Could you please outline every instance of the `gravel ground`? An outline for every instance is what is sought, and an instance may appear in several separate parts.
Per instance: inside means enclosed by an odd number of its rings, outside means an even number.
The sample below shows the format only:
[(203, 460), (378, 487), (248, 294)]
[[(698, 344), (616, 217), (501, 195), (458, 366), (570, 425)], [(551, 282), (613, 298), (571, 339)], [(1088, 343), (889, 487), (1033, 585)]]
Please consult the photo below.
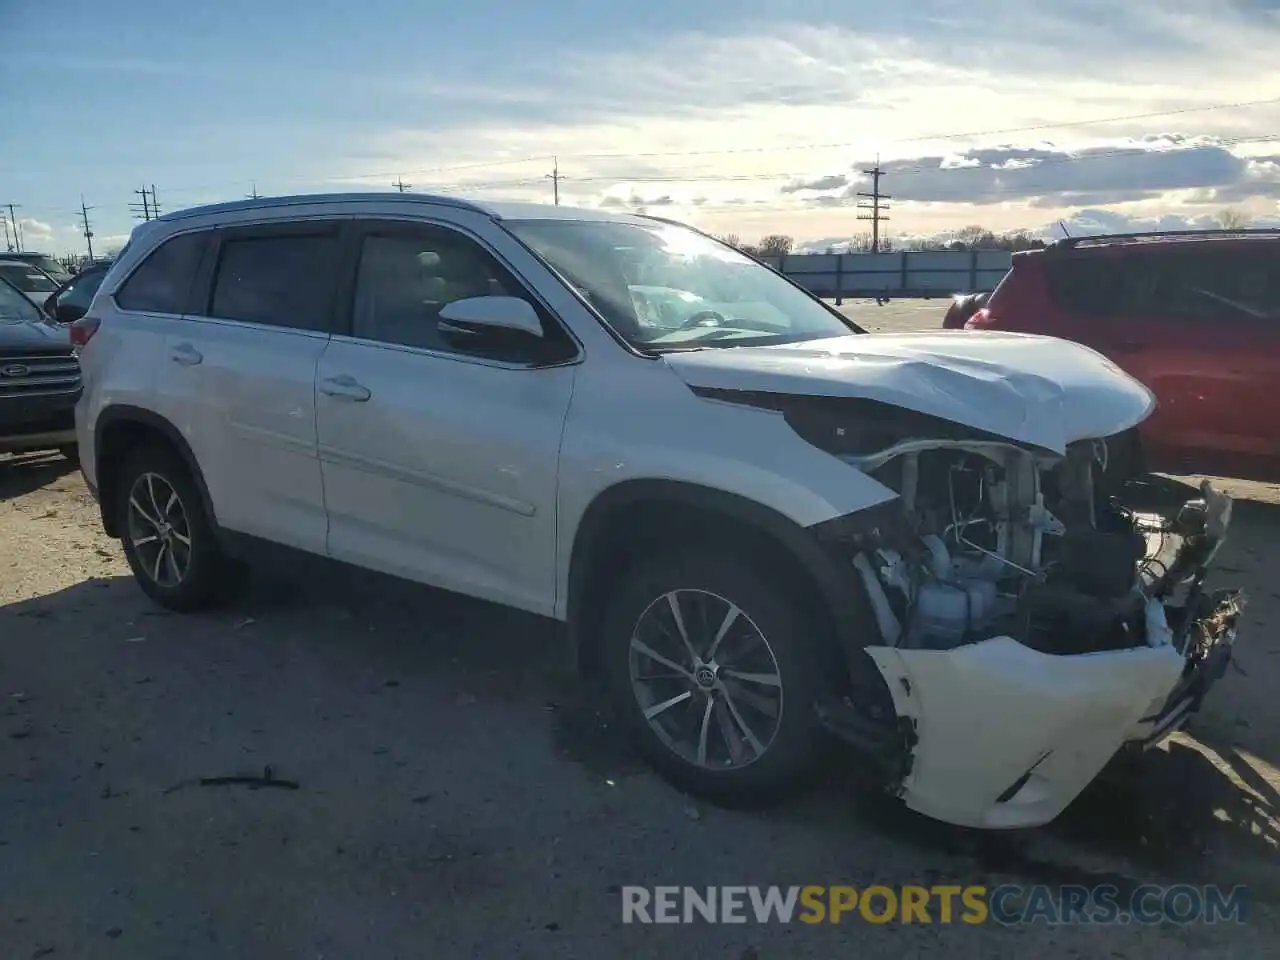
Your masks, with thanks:
[[(1239, 661), (1190, 732), (1099, 781), (1051, 828), (995, 835), (946, 828), (861, 789), (851, 757), (835, 757), (832, 774), (816, 792), (772, 812), (748, 814), (702, 807), (664, 786), (628, 755), (590, 696), (560, 670), (556, 631), (544, 621), (317, 560), (263, 567), (233, 609), (191, 617), (169, 616), (148, 603), (129, 577), (117, 543), (104, 537), (80, 476), (54, 455), (0, 459), (0, 955), (5, 958), (580, 957), (760, 958), (856, 956), (1089, 957), (1280, 956), (1280, 874), (1277, 870), (1280, 743), (1280, 643), (1268, 629), (1280, 608), (1272, 563), (1280, 564), (1280, 488), (1239, 483), (1236, 534), (1222, 552), (1218, 581), (1242, 583), (1250, 595)], [(1244, 925), (1018, 927), (945, 925), (643, 926), (621, 924), (620, 885), (843, 884), (1217, 883), (1250, 885), (1250, 905)], [(945, 302), (849, 307), (869, 327), (934, 326)], [(264, 771), (297, 782), (297, 790), (199, 785), (199, 778)]]

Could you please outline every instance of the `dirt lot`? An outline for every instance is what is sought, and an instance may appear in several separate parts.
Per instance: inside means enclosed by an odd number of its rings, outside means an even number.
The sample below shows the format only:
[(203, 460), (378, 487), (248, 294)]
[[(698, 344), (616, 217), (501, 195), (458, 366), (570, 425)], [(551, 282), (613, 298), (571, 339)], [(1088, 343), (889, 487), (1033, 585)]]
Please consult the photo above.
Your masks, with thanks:
[[(561, 672), (555, 631), (542, 621), (318, 561), (261, 570), (234, 609), (192, 617), (169, 616), (150, 605), (130, 580), (117, 543), (105, 538), (80, 477), (53, 455), (0, 460), (0, 954), (6, 958), (559, 957), (897, 957), (922, 955), (1158, 958), (1280, 956), (1280, 873), (1277, 869), (1280, 795), (1280, 641), (1270, 627), (1280, 620), (1280, 488), (1229, 483), (1239, 500), (1234, 538), (1223, 550), (1217, 580), (1243, 584), (1250, 596), (1239, 662), (1189, 734), (1098, 782), (1051, 829), (983, 835), (941, 827), (861, 789), (852, 762), (840, 764), (818, 793), (763, 815), (697, 806), (663, 785), (626, 754), (590, 697)], [(1250, 885), (1245, 925), (1064, 927), (934, 926), (622, 926), (618, 886), (630, 884), (871, 884), (1215, 883)], [(925, 313), (898, 305), (858, 310), (867, 326), (936, 325), (937, 301)], [(268, 766), (298, 790), (201, 785), (198, 778), (260, 772)]]

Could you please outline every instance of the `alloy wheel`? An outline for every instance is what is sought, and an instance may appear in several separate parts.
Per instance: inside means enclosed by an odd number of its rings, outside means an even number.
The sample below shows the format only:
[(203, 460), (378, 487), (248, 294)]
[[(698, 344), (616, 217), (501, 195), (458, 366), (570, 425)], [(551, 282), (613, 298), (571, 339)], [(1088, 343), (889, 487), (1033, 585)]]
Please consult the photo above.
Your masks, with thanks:
[(655, 599), (638, 618), (632, 632), (629, 661), (633, 696), (650, 728), (668, 748), (686, 761), (704, 769), (723, 770), (746, 767), (764, 755), (776, 736), (782, 719), (783, 689), (778, 662), (766, 637), (746, 613), (729, 600), (708, 591), (678, 588)]
[(185, 506), (171, 483), (158, 473), (147, 472), (139, 475), (130, 490), (127, 519), (127, 534), (139, 564), (153, 582), (160, 587), (174, 588), (182, 584), (187, 575), (191, 560), (191, 532)]

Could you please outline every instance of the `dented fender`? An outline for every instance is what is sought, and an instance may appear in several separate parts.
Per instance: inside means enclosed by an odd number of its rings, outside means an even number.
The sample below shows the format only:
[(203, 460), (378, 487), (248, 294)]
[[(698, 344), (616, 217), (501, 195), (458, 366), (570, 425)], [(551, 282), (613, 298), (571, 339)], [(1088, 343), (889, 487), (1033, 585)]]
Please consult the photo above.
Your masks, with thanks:
[(959, 825), (989, 829), (1037, 826), (1052, 821), (1092, 781), (1127, 739), (1139, 721), (1174, 689), (1187, 664), (1182, 654), (1168, 645), (1064, 656), (1039, 653), (1006, 635), (948, 650), (907, 649), (880, 647), (866, 649), (889, 687), (898, 715), (914, 725), (917, 737), (908, 772), (898, 790), (907, 807), (936, 819)]

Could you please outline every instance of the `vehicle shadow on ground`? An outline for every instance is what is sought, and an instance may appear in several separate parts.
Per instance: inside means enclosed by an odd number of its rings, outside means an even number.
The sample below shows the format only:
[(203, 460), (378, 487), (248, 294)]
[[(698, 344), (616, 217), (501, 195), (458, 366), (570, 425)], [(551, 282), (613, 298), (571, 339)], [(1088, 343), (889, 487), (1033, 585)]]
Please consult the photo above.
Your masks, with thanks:
[(14, 499), (37, 490), (78, 469), (78, 465), (55, 452), (41, 452), (32, 454), (8, 455), (0, 454), (0, 501)]
[[(255, 576), (231, 609), (185, 618), (154, 609), (127, 577), (91, 580), (51, 595), (0, 607), (0, 634), (6, 618), (62, 621), (86, 642), (73, 617), (91, 607), (103, 620), (140, 622), (125, 633), (189, 632), (193, 625), (257, 632), (263, 643), (291, 643), (310, 656), (344, 668), (357, 663), (389, 685), (448, 672), (463, 695), (477, 702), (519, 702), (544, 708), (548, 750), (602, 778), (651, 776), (618, 734), (610, 713), (590, 683), (581, 683), (571, 674), (560, 628), (550, 621), (309, 556), (256, 557)], [(834, 756), (819, 788), (761, 817), (830, 829), (833, 838), (871, 831), (913, 847), (960, 858), (974, 867), (967, 876), (935, 879), (974, 883), (974, 875), (1052, 884), (1114, 884), (1124, 892), (1146, 882), (1244, 882), (1221, 874), (1223, 863), (1265, 862), (1274, 874), (1280, 799), (1229, 744), (1205, 737), (1204, 750), (1185, 740), (1135, 758), (1118, 759), (1052, 826), (1032, 831), (992, 832), (955, 828), (918, 816), (859, 777), (865, 765), (842, 749)], [(189, 645), (147, 644), (154, 657), (175, 658), (173, 673), (181, 673), (182, 659), (201, 655)], [(1280, 880), (1265, 872), (1271, 883), (1255, 893), (1280, 902)], [(339, 699), (352, 691), (334, 690)]]

